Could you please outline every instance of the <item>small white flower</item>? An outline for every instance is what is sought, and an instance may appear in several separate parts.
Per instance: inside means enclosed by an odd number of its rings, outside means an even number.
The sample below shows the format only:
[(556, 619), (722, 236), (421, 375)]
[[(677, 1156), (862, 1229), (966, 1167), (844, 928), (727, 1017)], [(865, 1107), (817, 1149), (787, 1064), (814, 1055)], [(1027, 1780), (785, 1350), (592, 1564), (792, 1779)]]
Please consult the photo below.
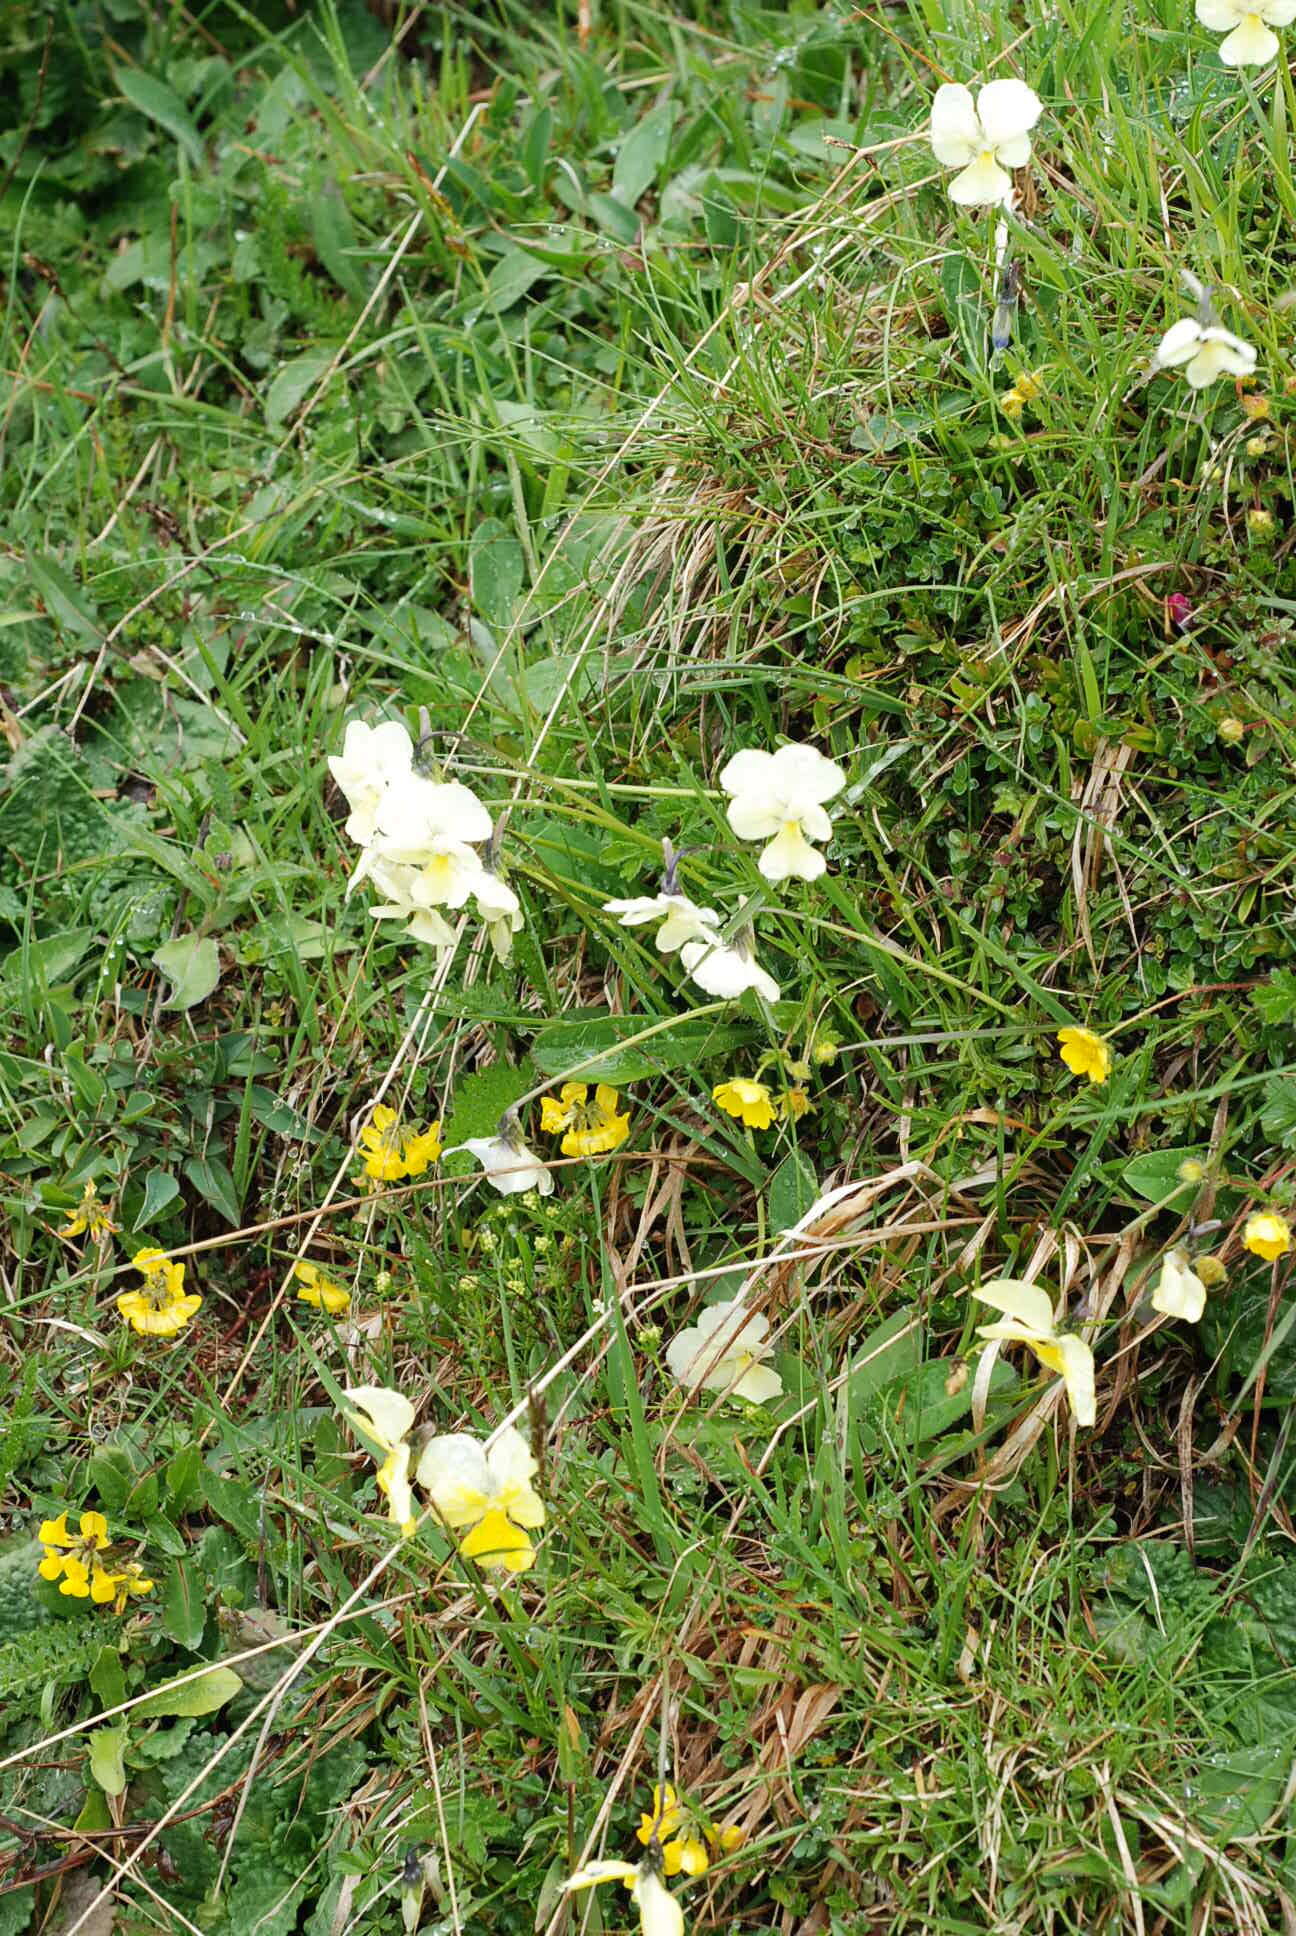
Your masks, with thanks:
[(468, 1150), (480, 1163), (487, 1179), (501, 1195), (522, 1194), (533, 1190), (544, 1197), (551, 1194), (554, 1186), (552, 1174), (542, 1160), (528, 1148), (519, 1135), (515, 1138), (498, 1135), (491, 1138), (473, 1138), (456, 1147)]
[(769, 1322), (761, 1313), (748, 1313), (739, 1301), (730, 1301), (709, 1306), (700, 1313), (697, 1324), (680, 1332), (668, 1345), (665, 1356), (668, 1367), (679, 1382), (691, 1390), (701, 1387), (762, 1404), (782, 1394), (783, 1386), (778, 1372), (761, 1362), (773, 1353), (767, 1341)]
[(722, 998), (735, 998), (752, 988), (770, 1002), (779, 1000), (779, 984), (755, 961), (754, 938), (750, 925), (739, 930), (730, 945), (711, 938), (687, 941), (680, 949), (680, 960), (689, 977), (707, 993)]
[(718, 935), (721, 919), (715, 910), (699, 907), (688, 897), (678, 893), (664, 894), (654, 896), (610, 901), (604, 905), (604, 912), (615, 915), (623, 927), (643, 926), (655, 920), (661, 923), (655, 938), (655, 947), (663, 954), (675, 953), (690, 941), (711, 939)]
[(965, 207), (1003, 204), (1012, 193), (1010, 170), (1027, 164), (1032, 149), (1029, 134), (1042, 112), (1042, 104), (1032, 89), (1018, 79), (999, 79), (982, 86), (975, 103), (970, 90), (962, 84), (943, 84), (933, 97), (930, 136), (933, 153), (944, 166), (961, 169), (948, 189), (952, 199)]
[(328, 767), (352, 810), (345, 829), (349, 838), (362, 845), (373, 837), (377, 810), (390, 783), (411, 774), (414, 745), (405, 727), (397, 721), (385, 721), (372, 728), (360, 719), (352, 719), (346, 726), (341, 754), (328, 756)]
[(1228, 34), (1219, 50), (1222, 63), (1234, 67), (1266, 64), (1279, 53), (1280, 43), (1271, 28), (1288, 26), (1296, 17), (1296, 0), (1263, 0), (1259, 5), (1253, 0), (1197, 0), (1196, 16), (1200, 24), (1212, 31)]
[(732, 797), (727, 813), (730, 826), (740, 839), (769, 841), (757, 861), (761, 873), (772, 882), (795, 876), (810, 882), (825, 872), (826, 860), (809, 842), (829, 839), (833, 824), (823, 805), (846, 784), (842, 769), (810, 745), (788, 744), (772, 754), (759, 750), (740, 751), (726, 764), (719, 777), (721, 788)]
[(1255, 370), (1257, 359), (1256, 349), (1220, 326), (1204, 326), (1194, 318), (1183, 318), (1166, 332), (1155, 353), (1155, 366), (1159, 368), (1183, 367), (1186, 381), (1195, 389), (1204, 388), (1221, 376), (1246, 377)]
[(1204, 1311), (1207, 1293), (1205, 1284), (1192, 1269), (1184, 1252), (1177, 1249), (1166, 1254), (1158, 1283), (1151, 1300), (1152, 1306), (1158, 1313), (1193, 1323), (1199, 1322)]

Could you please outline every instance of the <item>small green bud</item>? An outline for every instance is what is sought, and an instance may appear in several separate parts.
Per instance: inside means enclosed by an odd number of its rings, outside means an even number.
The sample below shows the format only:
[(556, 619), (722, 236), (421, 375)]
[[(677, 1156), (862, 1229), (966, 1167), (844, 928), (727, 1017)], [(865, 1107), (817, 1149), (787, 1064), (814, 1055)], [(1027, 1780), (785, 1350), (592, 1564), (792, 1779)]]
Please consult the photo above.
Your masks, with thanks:
[(1206, 1256), (1195, 1259), (1192, 1267), (1202, 1283), (1208, 1290), (1216, 1288), (1226, 1282), (1228, 1274), (1226, 1268), (1219, 1259), (1213, 1256)]
[(1201, 1161), (1194, 1159), (1186, 1159), (1178, 1166), (1177, 1175), (1180, 1182), (1187, 1185), (1199, 1185), (1204, 1181), (1206, 1173), (1205, 1165)]
[(1253, 508), (1246, 513), (1247, 530), (1251, 538), (1258, 542), (1267, 542), (1274, 534), (1276, 526), (1273, 513), (1263, 508)]
[(1220, 719), (1217, 726), (1218, 737), (1227, 745), (1235, 745), (1241, 741), (1245, 732), (1244, 722), (1235, 716), (1229, 715)]

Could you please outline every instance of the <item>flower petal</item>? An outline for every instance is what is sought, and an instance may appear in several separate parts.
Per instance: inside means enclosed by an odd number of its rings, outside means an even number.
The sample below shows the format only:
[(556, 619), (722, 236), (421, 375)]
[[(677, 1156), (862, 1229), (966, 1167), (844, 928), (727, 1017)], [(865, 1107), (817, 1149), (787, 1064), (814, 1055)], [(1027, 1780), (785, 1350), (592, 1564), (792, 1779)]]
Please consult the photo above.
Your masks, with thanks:
[(1052, 1302), (1048, 1294), (1041, 1286), (1007, 1278), (1000, 1278), (986, 1282), (972, 1290), (972, 1296), (1015, 1320), (1036, 1336), (1051, 1337), (1054, 1331)]
[(433, 1436), (423, 1449), (417, 1467), (417, 1481), (446, 1525), (454, 1528), (475, 1524), (488, 1510), (494, 1488), (487, 1453), (478, 1440), (466, 1432)]
[(976, 111), (988, 145), (998, 149), (1004, 144), (1013, 142), (1034, 127), (1042, 112), (1042, 103), (1033, 90), (1018, 78), (1005, 78), (991, 81), (982, 88), (977, 99)]
[(344, 1396), (359, 1415), (362, 1426), (386, 1451), (406, 1437), (415, 1421), (415, 1407), (406, 1396), (390, 1388), (361, 1386), (345, 1389)]
[(963, 167), (972, 160), (982, 146), (982, 130), (970, 90), (965, 85), (947, 83), (938, 88), (932, 102), (930, 129), (931, 146), (938, 162), (950, 167)]
[(1004, 202), (1012, 190), (1011, 176), (990, 157), (979, 156), (960, 173), (949, 186), (950, 198), (960, 205), (969, 207), (998, 205)]
[(1219, 51), (1221, 62), (1230, 67), (1266, 65), (1280, 50), (1279, 39), (1258, 15), (1247, 14), (1240, 25), (1222, 42)]

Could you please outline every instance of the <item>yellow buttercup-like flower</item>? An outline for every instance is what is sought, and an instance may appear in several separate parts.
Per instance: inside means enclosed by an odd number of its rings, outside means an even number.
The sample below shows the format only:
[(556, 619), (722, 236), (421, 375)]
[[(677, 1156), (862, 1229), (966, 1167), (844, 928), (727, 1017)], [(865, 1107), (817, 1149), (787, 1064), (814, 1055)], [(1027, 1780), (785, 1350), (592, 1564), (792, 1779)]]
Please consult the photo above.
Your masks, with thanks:
[(712, 1100), (724, 1111), (750, 1128), (763, 1129), (771, 1127), (776, 1119), (776, 1105), (769, 1086), (762, 1082), (740, 1077), (733, 1077), (712, 1088)]
[(84, 1184), (81, 1201), (75, 1211), (69, 1212), (67, 1222), (57, 1233), (60, 1238), (69, 1239), (88, 1232), (94, 1242), (101, 1242), (119, 1228), (111, 1219), (111, 1205), (98, 1200), (96, 1183), (91, 1179)]
[(1061, 1059), (1073, 1074), (1086, 1076), (1095, 1086), (1107, 1082), (1112, 1066), (1111, 1050), (1103, 1039), (1088, 1029), (1072, 1026), (1061, 1028), (1057, 1033)]
[(302, 1259), (294, 1267), (294, 1274), (300, 1285), (297, 1293), (298, 1299), (331, 1315), (339, 1314), (348, 1310), (351, 1300), (349, 1292), (329, 1278), (313, 1263)]
[(1244, 1248), (1263, 1259), (1273, 1260), (1290, 1250), (1292, 1238), (1291, 1229), (1286, 1219), (1272, 1212), (1259, 1212), (1249, 1217), (1244, 1230), (1243, 1239)]
[(601, 1083), (595, 1087), (593, 1102), (589, 1101), (589, 1086), (579, 1081), (563, 1084), (559, 1097), (546, 1096), (541, 1099), (541, 1127), (547, 1134), (562, 1134), (561, 1150), (568, 1156), (591, 1156), (612, 1151), (626, 1141), (630, 1134), (630, 1116), (618, 1110), (619, 1096), (616, 1089)]
[(142, 1288), (119, 1295), (115, 1301), (121, 1315), (138, 1334), (171, 1338), (183, 1330), (204, 1301), (199, 1294), (184, 1292), (185, 1265), (173, 1262), (162, 1249), (146, 1247), (137, 1252), (130, 1262), (145, 1277)]
[(431, 1122), (423, 1131), (409, 1130), (401, 1122), (396, 1111), (387, 1105), (379, 1104), (374, 1107), (370, 1121), (357, 1137), (357, 1146), (364, 1159), (363, 1176), (375, 1182), (391, 1182), (422, 1174), (442, 1153), (440, 1121)]

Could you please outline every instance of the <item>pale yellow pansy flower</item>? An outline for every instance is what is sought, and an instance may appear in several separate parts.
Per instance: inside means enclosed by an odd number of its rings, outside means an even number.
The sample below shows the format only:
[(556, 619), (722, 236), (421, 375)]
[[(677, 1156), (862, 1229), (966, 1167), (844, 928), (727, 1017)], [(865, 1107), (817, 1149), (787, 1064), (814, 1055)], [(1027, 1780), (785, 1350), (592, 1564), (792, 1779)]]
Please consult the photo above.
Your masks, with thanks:
[(964, 207), (1003, 205), (1014, 191), (1010, 170), (1025, 166), (1031, 155), (1030, 133), (1043, 109), (1038, 96), (1023, 82), (1012, 77), (987, 82), (974, 101), (970, 88), (953, 82), (942, 85), (933, 98), (929, 139), (938, 162), (961, 171), (948, 188), (951, 198)]
[(1040, 1286), (1002, 1277), (975, 1288), (971, 1295), (1004, 1314), (999, 1322), (979, 1327), (976, 1335), (990, 1343), (1024, 1343), (1044, 1367), (1062, 1377), (1077, 1425), (1091, 1427), (1096, 1419), (1095, 1369), (1092, 1349), (1080, 1337), (1056, 1332), (1051, 1299)]
[(755, 1403), (765, 1403), (781, 1395), (783, 1387), (779, 1373), (763, 1361), (772, 1356), (772, 1347), (767, 1340), (769, 1321), (761, 1312), (747, 1312), (741, 1302), (734, 1300), (710, 1305), (700, 1313), (696, 1324), (680, 1332), (666, 1348), (666, 1362), (673, 1376), (689, 1390), (710, 1389)]
[(1231, 67), (1265, 65), (1279, 53), (1280, 41), (1271, 28), (1288, 26), (1296, 17), (1296, 0), (1196, 0), (1197, 21), (1210, 30), (1228, 35), (1219, 48), (1220, 62)]
[(833, 824), (823, 805), (846, 785), (843, 769), (809, 744), (786, 744), (773, 753), (758, 749), (742, 750), (729, 760), (719, 775), (720, 787), (731, 797), (727, 815), (730, 826), (740, 839), (767, 841), (758, 860), (759, 871), (773, 883), (792, 877), (812, 881), (824, 873), (827, 863), (812, 842), (829, 840)]
[(638, 1910), (642, 1936), (684, 1936), (685, 1924), (682, 1910), (665, 1886), (651, 1855), (636, 1865), (620, 1861), (600, 1860), (587, 1864), (563, 1885), (565, 1892), (575, 1892), (612, 1880), (624, 1882)]
[(1151, 1299), (1152, 1306), (1158, 1313), (1192, 1323), (1200, 1321), (1206, 1302), (1206, 1285), (1190, 1264), (1186, 1253), (1180, 1249), (1166, 1253), (1158, 1282)]
[(530, 1483), (539, 1467), (528, 1445), (514, 1426), (504, 1428), (489, 1447), (467, 1433), (442, 1434), (431, 1439), (423, 1449), (417, 1467), (417, 1481), (444, 1524), (459, 1537), (460, 1552), (484, 1565), (518, 1573), (532, 1566), (535, 1554), (527, 1532), (543, 1525), (546, 1507)]
[(383, 1454), (375, 1475), (377, 1485), (388, 1501), (388, 1517), (408, 1537), (415, 1529), (414, 1500), (408, 1477), (412, 1455), (407, 1440), (415, 1418), (415, 1407), (404, 1395), (390, 1388), (361, 1386), (346, 1389), (344, 1395), (354, 1414), (353, 1421)]

